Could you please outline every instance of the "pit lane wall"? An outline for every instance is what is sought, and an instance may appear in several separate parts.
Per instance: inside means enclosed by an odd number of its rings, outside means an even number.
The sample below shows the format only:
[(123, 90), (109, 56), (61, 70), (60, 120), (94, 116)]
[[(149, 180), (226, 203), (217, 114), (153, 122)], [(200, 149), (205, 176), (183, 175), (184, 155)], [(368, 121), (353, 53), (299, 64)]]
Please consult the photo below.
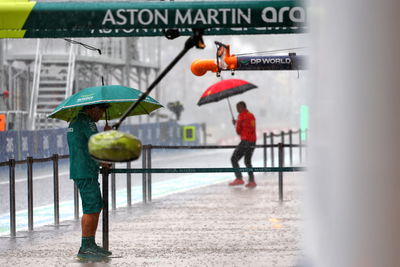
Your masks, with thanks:
[[(57, 129), (47, 129), (32, 131), (8, 131), (0, 132), (0, 162), (8, 161), (9, 159), (22, 160), (27, 157), (42, 158), (49, 157), (54, 154), (64, 155), (68, 155), (69, 153), (66, 135), (66, 128), (61, 128)], [(167, 121), (169, 122), (142, 124), (138, 125), (122, 125), (119, 130), (133, 134), (141, 140), (142, 144), (163, 145), (197, 145), (202, 144), (201, 136), (203, 136), (201, 132), (201, 124), (195, 124), (181, 125), (174, 121)], [(185, 138), (183, 130), (189, 127), (193, 130), (192, 138)]]

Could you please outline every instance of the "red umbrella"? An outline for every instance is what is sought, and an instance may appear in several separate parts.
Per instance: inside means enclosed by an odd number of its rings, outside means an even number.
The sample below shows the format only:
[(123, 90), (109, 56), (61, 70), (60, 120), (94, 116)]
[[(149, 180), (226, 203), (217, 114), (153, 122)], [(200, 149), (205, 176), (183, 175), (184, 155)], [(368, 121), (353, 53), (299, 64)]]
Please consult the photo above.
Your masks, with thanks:
[[(216, 102), (226, 98), (229, 101), (229, 97), (235, 95), (240, 94), (251, 89), (257, 88), (257, 86), (253, 84), (243, 80), (237, 79), (227, 79), (216, 83), (211, 86), (203, 93), (198, 102), (197, 105), (200, 106), (207, 103)], [(233, 113), (231, 107), (229, 103), (229, 107), (233, 118)]]

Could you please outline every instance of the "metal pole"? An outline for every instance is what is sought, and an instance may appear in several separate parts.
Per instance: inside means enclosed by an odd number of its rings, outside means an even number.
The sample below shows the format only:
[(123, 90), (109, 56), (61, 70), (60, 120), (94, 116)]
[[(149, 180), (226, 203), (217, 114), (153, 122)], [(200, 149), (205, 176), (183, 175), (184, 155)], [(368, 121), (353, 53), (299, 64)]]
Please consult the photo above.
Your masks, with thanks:
[[(145, 77), (145, 87), (148, 88), (149, 86), (149, 80), (150, 70), (147, 68), (144, 69)], [(150, 116), (146, 116), (147, 118), (147, 123), (150, 123)]]
[(272, 131), (270, 135), (271, 153), (270, 151), (271, 155), (271, 166), (274, 167), (275, 167), (274, 149), (274, 134)]
[(202, 123), (203, 137), (203, 145), (207, 145), (207, 136), (206, 127), (206, 123)]
[(27, 157), (27, 162), (28, 166), (27, 171), (27, 181), (28, 201), (28, 230), (31, 231), (33, 230), (33, 172), (32, 168), (33, 162), (33, 158), (31, 157)]
[(10, 236), (15, 238), (16, 234), (16, 215), (15, 194), (15, 159), (10, 159), (9, 162), (9, 183), (10, 203)]
[(285, 144), (285, 136), (283, 135), (285, 135), (284, 131), (281, 131), (281, 143), (284, 144)]
[(302, 129), (299, 129), (299, 160), (301, 164), (302, 162)]
[[(147, 174), (144, 172), (142, 175), (142, 193), (143, 203), (146, 203), (147, 201), (147, 186), (146, 182), (147, 178)], [(147, 165), (147, 145), (145, 145), (143, 146), (142, 155), (142, 168), (145, 169), (146, 169)]]
[(0, 40), (0, 80), (0, 88), (5, 88), (5, 83), (4, 60), (4, 39)]
[(169, 64), (155, 79), (148, 87), (146, 91), (140, 96), (138, 100), (133, 103), (125, 112), (118, 121), (111, 127), (117, 130), (121, 124), (126, 118), (130, 112), (136, 108), (151, 92), (154, 88), (165, 76), (177, 63), (191, 48), (195, 46), (198, 48), (204, 48), (204, 44), (202, 39), (203, 31), (202, 29), (193, 29), (193, 35), (186, 40), (184, 47), (180, 52)]
[(59, 179), (58, 160), (58, 154), (54, 154), (53, 157), (53, 182), (54, 202), (54, 221), (55, 225), (59, 225)]
[[(112, 209), (113, 211), (116, 210), (116, 180), (115, 173), (111, 173), (111, 191), (112, 205)], [(115, 164), (113, 164), (113, 169), (115, 166)]]
[(79, 196), (78, 189), (76, 183), (74, 183), (74, 216), (75, 220), (78, 220), (79, 218)]
[[(279, 182), (278, 180), (279, 186), (279, 201), (282, 202), (283, 200), (283, 174), (282, 170), (279, 170), (278, 176)], [(279, 168), (285, 167), (284, 166), (284, 148), (282, 143), (280, 143), (278, 144), (279, 158)]]
[(102, 177), (102, 189), (103, 205), (102, 226), (103, 230), (102, 237), (103, 241), (102, 239), (103, 248), (107, 250), (109, 249), (109, 216), (108, 195), (108, 179), (109, 171), (106, 167), (101, 169)]
[(264, 144), (263, 151), (263, 155), (264, 167), (267, 167), (267, 150), (266, 146), (267, 142), (267, 135), (264, 131), (263, 136), (263, 146)]
[(289, 148), (290, 160), (290, 165), (293, 166), (293, 150), (292, 146), (293, 142), (293, 138), (292, 136), (293, 132), (290, 128), (289, 133), (289, 146), (290, 144)]
[[(138, 83), (137, 81), (138, 85), (138, 89), (142, 92), (142, 70), (140, 66), (138, 66), (137, 69)], [(138, 116), (139, 125), (140, 124), (142, 123), (142, 116)]]
[[(151, 202), (152, 200), (152, 179), (150, 171), (147, 175), (147, 179), (148, 195), (148, 201)], [(151, 151), (152, 149), (150, 144), (147, 149), (147, 161), (148, 169), (151, 169)]]
[[(131, 206), (132, 203), (131, 198), (131, 173), (127, 173), (127, 205), (130, 206)], [(131, 162), (127, 162), (127, 169), (131, 169)]]
[(304, 132), (304, 142), (303, 142), (305, 146), (304, 153), (304, 157), (307, 162), (307, 155), (308, 149), (307, 151), (308, 136), (308, 129), (305, 129)]

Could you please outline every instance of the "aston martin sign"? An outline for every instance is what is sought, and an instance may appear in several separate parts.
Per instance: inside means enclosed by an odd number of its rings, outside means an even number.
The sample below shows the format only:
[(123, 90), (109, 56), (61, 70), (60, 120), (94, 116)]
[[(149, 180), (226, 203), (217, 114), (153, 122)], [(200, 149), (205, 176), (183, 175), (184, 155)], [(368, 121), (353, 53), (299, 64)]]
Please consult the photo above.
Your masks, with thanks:
[(304, 2), (288, 0), (278, 1), (203, 1), (191, 2), (187, 1), (177, 2), (66, 2), (29, 2), (21, 0), (17, 2), (0, 2), (0, 33), (2, 38), (41, 38), (120, 36), (161, 36), (166, 29), (176, 29), (183, 35), (190, 35), (193, 28), (201, 28), (205, 30), (205, 34), (212, 35), (243, 34), (300, 33), (307, 30), (307, 16)]

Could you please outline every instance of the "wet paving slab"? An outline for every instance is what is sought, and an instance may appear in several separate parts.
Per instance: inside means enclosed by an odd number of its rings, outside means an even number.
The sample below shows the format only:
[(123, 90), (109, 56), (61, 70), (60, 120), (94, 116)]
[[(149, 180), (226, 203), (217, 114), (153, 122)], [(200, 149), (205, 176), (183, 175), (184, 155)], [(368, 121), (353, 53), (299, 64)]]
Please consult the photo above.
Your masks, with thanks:
[[(229, 187), (225, 182), (155, 199), (149, 204), (136, 204), (129, 208), (121, 208), (110, 212), (110, 236), (109, 245), (114, 257), (98, 262), (82, 262), (75, 257), (80, 244), (80, 226), (78, 221), (67, 221), (57, 228), (50, 226), (41, 227), (32, 232), (17, 232), (17, 238), (12, 239), (4, 237), (0, 239), (0, 266), (296, 266), (301, 259), (302, 211), (303, 173), (289, 173), (284, 175), (284, 202), (278, 202), (277, 174), (258, 174), (256, 178), (259, 185), (254, 189), (248, 189), (243, 186)], [(101, 243), (101, 224), (100, 222), (96, 243)]]

